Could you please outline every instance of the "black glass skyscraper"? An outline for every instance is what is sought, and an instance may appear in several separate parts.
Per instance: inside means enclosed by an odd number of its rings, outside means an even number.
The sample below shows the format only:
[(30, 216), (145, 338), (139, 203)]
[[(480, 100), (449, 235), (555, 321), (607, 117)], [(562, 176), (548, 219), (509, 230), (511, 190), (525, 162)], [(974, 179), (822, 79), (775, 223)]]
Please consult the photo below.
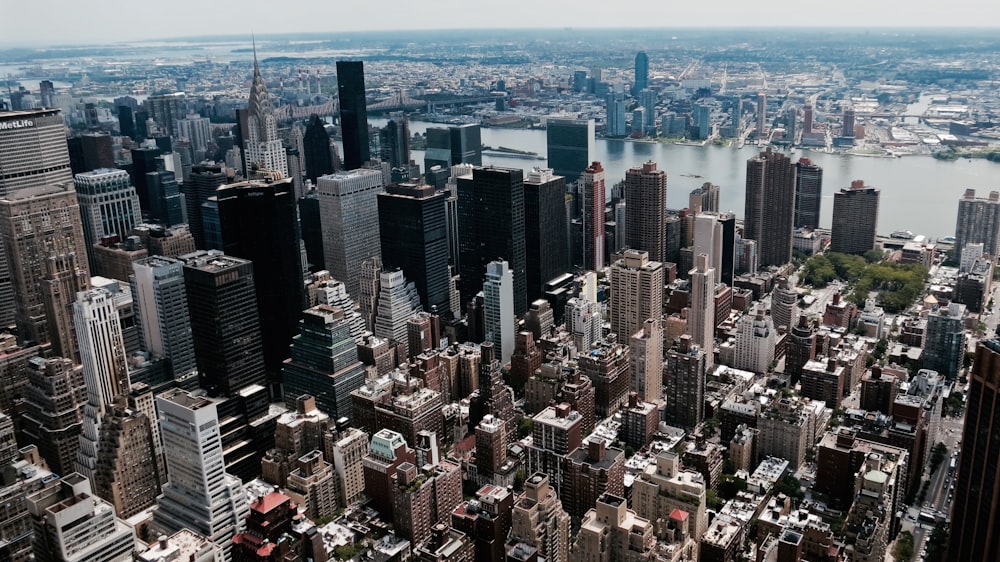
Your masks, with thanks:
[(524, 182), (524, 197), (526, 261), (526, 298), (529, 303), (544, 297), (545, 286), (549, 281), (566, 272), (568, 246), (567, 239), (565, 193), (565, 178), (552, 174), (550, 170), (535, 170), (528, 173), (528, 177)]
[(822, 168), (814, 164), (807, 158), (800, 158), (796, 164), (795, 205), (795, 218), (794, 227), (814, 230), (819, 227), (820, 208), (822, 196), (822, 178), (823, 172)]
[(353, 170), (361, 167), (370, 157), (363, 62), (359, 61), (337, 61), (336, 65), (337, 69), (338, 91), (340, 106), (340, 116), (342, 131), (344, 151), (343, 156), (345, 170)]
[(254, 181), (236, 183), (220, 188), (216, 195), (225, 254), (249, 260), (253, 263), (258, 306), (260, 313), (264, 360), (269, 382), (279, 384), (282, 363), (289, 355), (289, 346), (298, 330), (298, 323), (306, 304), (304, 289), (296, 207), (291, 177), (269, 183)]
[(197, 248), (202, 249), (207, 248), (203, 216), (203, 210), (202, 206), (210, 197), (214, 196), (217, 188), (226, 183), (227, 177), (222, 165), (207, 162), (192, 166), (192, 171), (185, 185), (185, 204), (187, 208), (189, 226)]
[(325, 125), (318, 115), (312, 114), (306, 127), (303, 139), (306, 172), (306, 176), (315, 184), (318, 177), (326, 174), (333, 173), (334, 169), (330, 147), (330, 137), (326, 130)]
[(317, 191), (313, 189), (298, 200), (301, 235), (306, 251), (306, 256), (310, 271), (316, 272), (326, 269), (324, 255), (322, 229), (320, 214), (320, 205)]
[(394, 184), (386, 187), (385, 193), (378, 194), (378, 206), (380, 241), (382, 262), (385, 270), (401, 269), (408, 280), (414, 283), (420, 295), (421, 304), (425, 310), (432, 311), (434, 306), (440, 314), (449, 309), (449, 291), (450, 277), (448, 265), (448, 247), (446, 217), (446, 192), (436, 192), (431, 186), (412, 184)]
[(117, 106), (118, 114), (119, 129), (121, 134), (135, 140), (136, 134), (136, 130), (134, 117), (132, 109), (127, 106)]
[(556, 174), (564, 177), (567, 183), (575, 182), (592, 161), (591, 157), (595, 152), (595, 124), (593, 119), (549, 119), (546, 126), (547, 130), (546, 135), (547, 155), (548, 165)]
[(632, 93), (633, 97), (637, 97), (639, 92), (648, 87), (648, 81), (649, 63), (648, 56), (645, 52), (641, 51), (637, 53), (635, 60), (635, 78)]
[(459, 290), (464, 304), (482, 290), (486, 265), (493, 260), (506, 260), (513, 273), (514, 297), (514, 311), (517, 316), (523, 314), (527, 308), (525, 265), (525, 227), (523, 171), (519, 169), (494, 167), (475, 167), (472, 176), (458, 177), (458, 217), (461, 284)]
[(181, 200), (178, 182), (176, 180), (174, 172), (160, 170), (147, 173), (146, 180), (150, 202), (150, 212), (151, 218), (167, 227), (183, 223), (183, 216), (181, 206)]
[(129, 169), (130, 178), (139, 198), (141, 209), (145, 212), (149, 212), (151, 208), (146, 174), (157, 171), (156, 157), (161, 154), (160, 148), (139, 148), (137, 149), (131, 149), (132, 163), (130, 171)]

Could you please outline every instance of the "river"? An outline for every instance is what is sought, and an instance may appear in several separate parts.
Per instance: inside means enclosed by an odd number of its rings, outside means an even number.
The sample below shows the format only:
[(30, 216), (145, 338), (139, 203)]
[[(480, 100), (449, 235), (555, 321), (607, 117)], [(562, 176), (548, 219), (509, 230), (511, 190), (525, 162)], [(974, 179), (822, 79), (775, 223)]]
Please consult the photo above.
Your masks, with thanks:
[[(984, 159), (943, 161), (927, 156), (910, 156), (899, 158), (860, 157), (799, 150), (792, 158), (807, 157), (824, 169), (820, 227), (830, 228), (832, 221), (833, 194), (857, 179), (881, 190), (878, 232), (886, 235), (895, 230), (909, 230), (935, 239), (954, 235), (958, 201), (967, 188), (974, 188), (980, 196), (986, 196), (990, 190), (1000, 190), (1000, 163), (992, 163)], [(651, 160), (668, 173), (668, 203), (671, 208), (686, 208), (689, 192), (707, 181), (720, 186), (720, 207), (742, 217), (744, 206), (746, 161), (759, 151), (756, 147), (693, 146), (597, 139), (593, 159), (601, 162), (606, 172), (608, 186), (623, 179), (627, 169)], [(483, 128), (482, 143), (493, 147), (502, 146), (546, 154), (546, 133), (542, 130)], [(522, 168), (545, 165), (545, 161), (492, 156), (484, 156), (484, 164)], [(423, 133), (428, 126), (444, 126), (425, 122), (410, 122), (411, 133)], [(413, 151), (412, 158), (423, 167), (423, 151)], [(385, 119), (370, 119), (371, 125), (384, 126)]]

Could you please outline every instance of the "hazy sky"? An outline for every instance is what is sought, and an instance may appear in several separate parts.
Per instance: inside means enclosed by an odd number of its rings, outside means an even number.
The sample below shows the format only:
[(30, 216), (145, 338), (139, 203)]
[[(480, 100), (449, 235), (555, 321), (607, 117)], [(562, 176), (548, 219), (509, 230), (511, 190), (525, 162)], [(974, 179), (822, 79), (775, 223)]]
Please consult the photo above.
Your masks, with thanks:
[[(7, 46), (50, 44), (95, 43), (202, 35), (269, 33), (461, 28), (676, 27), (848, 26), (869, 28), (890, 27), (1000, 27), (1000, 2), (993, 0), (954, 0), (938, 3), (903, 0), (843, 0), (828, 2), (796, 2), (745, 0), (686, 1), (682, 0), (429, 0), (425, 1), (403, 0), (141, 0), (137, 1), (79, 0), (46, 0), (44, 7), (32, 8), (30, 3), (0, 0), (0, 17), (5, 21), (0, 43)], [(23, 25), (18, 23), (18, 12), (24, 16)]]

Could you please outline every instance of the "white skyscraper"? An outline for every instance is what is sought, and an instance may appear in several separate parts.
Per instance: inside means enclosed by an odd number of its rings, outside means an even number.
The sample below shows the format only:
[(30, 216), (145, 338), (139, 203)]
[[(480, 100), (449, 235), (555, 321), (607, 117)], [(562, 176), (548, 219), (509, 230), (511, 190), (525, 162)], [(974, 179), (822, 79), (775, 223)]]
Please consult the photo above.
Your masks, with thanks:
[(78, 174), (74, 178), (77, 199), (80, 206), (87, 255), (92, 255), (92, 247), (104, 235), (116, 235), (123, 240), (129, 232), (142, 218), (139, 198), (128, 173), (119, 169), (99, 169)]
[(706, 352), (706, 368), (711, 367), (714, 362), (715, 287), (716, 269), (709, 266), (709, 256), (704, 253), (700, 253), (695, 256), (695, 268), (690, 271), (691, 297), (690, 307), (688, 315), (688, 326), (693, 342)]
[(663, 345), (664, 341), (662, 325), (660, 320), (651, 318), (645, 321), (641, 330), (632, 336), (629, 341), (630, 351), (631, 389), (639, 394), (644, 401), (656, 404), (662, 402), (662, 383), (664, 363)]
[(571, 334), (578, 350), (583, 351), (589, 350), (594, 342), (601, 338), (601, 327), (603, 319), (598, 302), (575, 297), (567, 301), (564, 314), (568, 330)]
[(263, 169), (280, 172), (282, 177), (288, 177), (288, 164), (285, 150), (278, 134), (276, 117), (274, 115), (265, 83), (260, 73), (258, 62), (254, 52), (254, 68), (253, 79), (249, 99), (247, 118), (246, 147), (246, 161), (251, 169), (255, 164)]
[(362, 262), (373, 257), (381, 257), (378, 218), (377, 195), (383, 192), (383, 178), (381, 170), (359, 169), (322, 176), (317, 179), (317, 192), (319, 200), (325, 264), (334, 278), (343, 281), (349, 294), (359, 299)]
[(169, 478), (152, 519), (151, 529), (154, 533), (170, 535), (184, 528), (188, 528), (208, 538), (223, 549), (225, 562), (229, 562), (233, 536), (242, 530), (249, 509), (246, 494), (239, 479), (226, 473), (216, 403), (207, 397), (194, 395), (179, 389), (172, 389), (160, 395), (156, 399), (164, 445), (169, 452), (167, 462)]
[(169, 359), (175, 380), (194, 375), (195, 385), (197, 380), (197, 368), (183, 272), (183, 261), (161, 256), (153, 256), (132, 263), (133, 273), (131, 277), (132, 298), (144, 350)]
[(755, 311), (745, 314), (740, 320), (736, 337), (735, 362), (734, 367), (757, 373), (766, 373), (774, 359), (775, 347), (775, 330), (770, 316), (765, 314), (763, 307), (758, 307)]
[[(717, 273), (721, 271), (722, 263), (722, 254), (723, 240), (722, 225), (717, 219), (717, 215), (700, 213), (694, 219), (693, 255), (697, 256), (703, 253), (709, 255), (709, 266)], [(719, 278), (715, 278), (713, 282), (718, 282)]]
[(97, 462), (100, 424), (108, 408), (117, 396), (128, 394), (130, 387), (125, 349), (117, 307), (110, 292), (104, 289), (97, 288), (78, 293), (77, 300), (73, 305), (73, 314), (87, 394), (77, 466), (77, 470), (89, 479), (93, 478)]
[(342, 281), (330, 280), (321, 284), (317, 291), (317, 299), (319, 303), (338, 307), (343, 310), (345, 322), (349, 323), (351, 335), (357, 343), (361, 343), (368, 332), (363, 316), (359, 312), (358, 306), (352, 299)]
[(513, 274), (506, 261), (493, 261), (486, 265), (485, 280), (483, 284), (485, 340), (493, 343), (498, 352), (501, 365), (507, 364), (514, 349), (515, 331), (513, 293)]
[(397, 269), (393, 271), (381, 271), (378, 296), (374, 319), (374, 335), (401, 345), (405, 348), (404, 356), (408, 354), (407, 322), (416, 314), (423, 310), (420, 303), (419, 294), (414, 284), (406, 279), (402, 271)]
[(211, 128), (210, 119), (196, 114), (188, 114), (185, 118), (177, 121), (178, 129), (178, 137), (187, 139), (191, 143), (191, 147), (197, 151), (204, 151), (208, 143), (212, 141)]

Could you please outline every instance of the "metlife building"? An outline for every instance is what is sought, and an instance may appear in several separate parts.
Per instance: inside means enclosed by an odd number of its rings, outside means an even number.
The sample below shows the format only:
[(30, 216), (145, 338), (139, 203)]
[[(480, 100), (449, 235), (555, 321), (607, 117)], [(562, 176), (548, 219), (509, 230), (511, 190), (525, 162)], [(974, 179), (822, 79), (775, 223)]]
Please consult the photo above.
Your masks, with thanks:
[(13, 191), (20, 188), (69, 182), (73, 180), (66, 138), (66, 128), (59, 109), (40, 109), (23, 111), (0, 112), (0, 197), (5, 197)]

